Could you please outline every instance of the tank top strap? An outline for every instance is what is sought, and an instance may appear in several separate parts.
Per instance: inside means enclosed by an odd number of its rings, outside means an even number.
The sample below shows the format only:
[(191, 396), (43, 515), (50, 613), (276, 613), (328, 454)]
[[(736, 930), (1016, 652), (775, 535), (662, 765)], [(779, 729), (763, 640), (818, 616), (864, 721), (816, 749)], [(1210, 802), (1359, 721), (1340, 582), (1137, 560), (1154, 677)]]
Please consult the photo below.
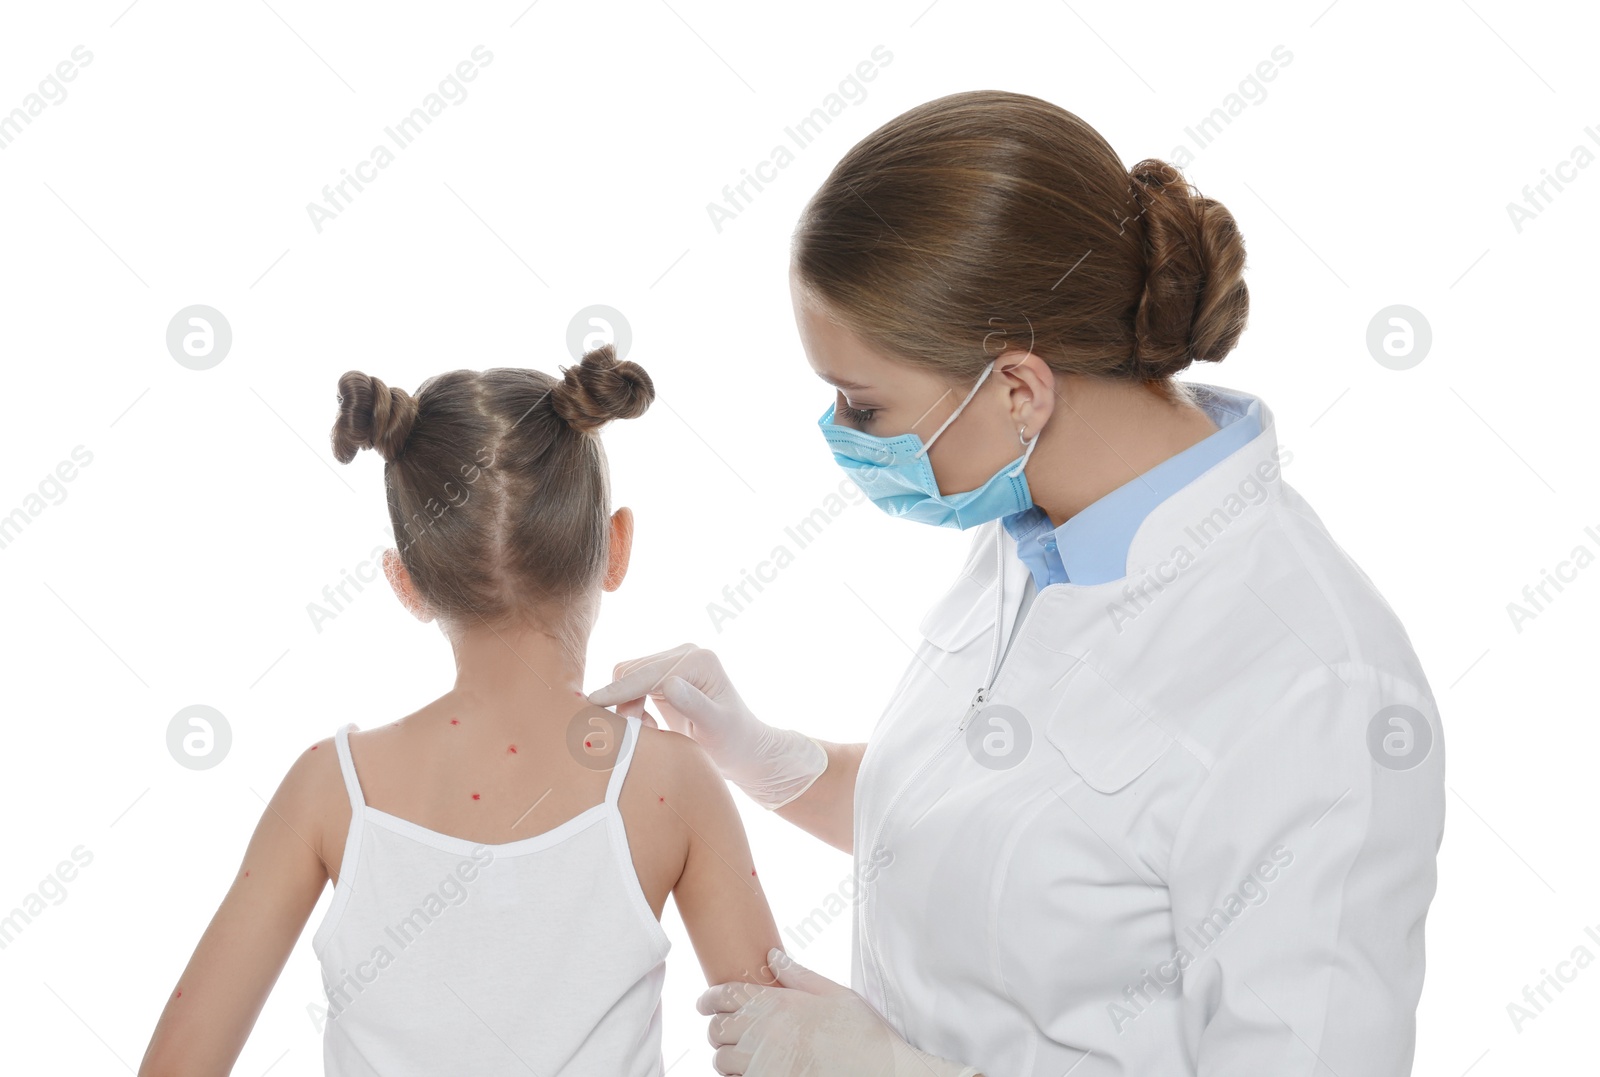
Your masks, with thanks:
[(350, 722), (339, 728), (335, 735), (335, 743), (341, 770), (353, 810), (358, 816), (364, 804), (364, 798), (351, 755), (347, 733), (357, 728), (354, 722)]
[(638, 741), (639, 732), (642, 722), (640, 718), (626, 715), (626, 725), (621, 746), (611, 772), (606, 791), (605, 802), (610, 805), (616, 805)]

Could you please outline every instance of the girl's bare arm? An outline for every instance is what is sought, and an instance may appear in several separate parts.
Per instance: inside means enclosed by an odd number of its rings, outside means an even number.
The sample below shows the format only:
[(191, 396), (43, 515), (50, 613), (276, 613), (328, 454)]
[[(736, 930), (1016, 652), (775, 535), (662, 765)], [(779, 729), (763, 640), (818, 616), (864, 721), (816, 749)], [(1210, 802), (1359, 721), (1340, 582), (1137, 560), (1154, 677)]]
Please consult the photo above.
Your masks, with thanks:
[(654, 738), (670, 757), (667, 764), (676, 793), (676, 813), (687, 834), (687, 853), (682, 872), (671, 891), (709, 985), (733, 981), (768, 983), (776, 982), (766, 963), (768, 950), (782, 946), (739, 815), (725, 780), (699, 745), (685, 736), (664, 731)]
[(324, 771), (330, 763), (336, 768), (331, 738), (304, 753), (289, 770), (260, 819), (230, 889), (200, 939), (185, 970), (173, 988), (138, 1071), (140, 1077), (225, 1077), (230, 1073), (265, 1002), (329, 877), (320, 851), (320, 803), (330, 780)]

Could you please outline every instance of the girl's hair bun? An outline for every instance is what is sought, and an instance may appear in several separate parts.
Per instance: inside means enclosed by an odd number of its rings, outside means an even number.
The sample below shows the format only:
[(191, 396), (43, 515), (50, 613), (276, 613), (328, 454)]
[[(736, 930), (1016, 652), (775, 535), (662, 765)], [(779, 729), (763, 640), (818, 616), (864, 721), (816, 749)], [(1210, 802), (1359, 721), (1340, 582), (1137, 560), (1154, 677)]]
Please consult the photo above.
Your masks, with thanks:
[(389, 387), (379, 379), (352, 369), (340, 377), (338, 384), (339, 413), (331, 434), (334, 456), (340, 463), (349, 463), (360, 449), (373, 448), (389, 463), (399, 459), (418, 413), (417, 400), (403, 389)]
[(617, 359), (614, 344), (608, 343), (585, 353), (577, 366), (562, 368), (563, 377), (551, 390), (552, 407), (572, 428), (581, 432), (594, 431), (611, 420), (633, 418), (643, 414), (653, 401), (655, 392), (652, 380), (642, 367), (631, 361)]
[(1198, 195), (1174, 166), (1157, 159), (1145, 159), (1129, 171), (1144, 230), (1146, 263), (1145, 284), (1134, 319), (1135, 346), (1133, 360), (1138, 377), (1161, 380), (1187, 368), (1193, 360), (1220, 361), (1234, 348), (1247, 322), (1249, 293), (1243, 278), (1245, 246), (1235, 219), (1220, 202)]

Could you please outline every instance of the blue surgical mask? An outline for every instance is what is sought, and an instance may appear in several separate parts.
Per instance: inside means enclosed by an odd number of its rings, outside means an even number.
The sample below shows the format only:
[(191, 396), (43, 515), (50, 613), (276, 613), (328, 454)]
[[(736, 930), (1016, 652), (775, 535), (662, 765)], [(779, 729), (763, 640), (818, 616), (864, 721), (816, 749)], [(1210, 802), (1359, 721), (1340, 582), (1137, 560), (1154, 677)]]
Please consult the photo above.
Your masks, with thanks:
[(972, 491), (941, 495), (927, 453), (936, 440), (965, 407), (994, 368), (992, 359), (967, 395), (924, 445), (915, 432), (882, 438), (833, 423), (833, 404), (817, 422), (837, 462), (873, 503), (890, 515), (935, 525), (965, 529), (1027, 509), (1033, 502), (1023, 470), (1040, 434), (1027, 441), (1024, 453)]

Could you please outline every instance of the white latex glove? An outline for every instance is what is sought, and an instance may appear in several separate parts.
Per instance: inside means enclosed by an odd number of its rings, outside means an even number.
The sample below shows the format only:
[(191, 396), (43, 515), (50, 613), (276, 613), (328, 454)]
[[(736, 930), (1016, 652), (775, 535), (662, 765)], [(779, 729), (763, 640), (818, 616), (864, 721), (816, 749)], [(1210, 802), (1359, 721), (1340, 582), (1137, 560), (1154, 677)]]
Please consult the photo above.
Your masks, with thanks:
[(643, 707), (646, 697), (654, 700), (669, 728), (697, 740), (727, 780), (739, 785), (753, 800), (772, 810), (783, 806), (803, 794), (825, 770), (829, 759), (821, 745), (799, 732), (773, 728), (755, 717), (736, 693), (714, 652), (686, 643), (672, 650), (617, 664), (612, 682), (587, 695), (590, 702), (656, 724)]
[(734, 982), (716, 985), (700, 996), (696, 1009), (711, 1016), (708, 1037), (716, 1049), (712, 1065), (719, 1074), (752, 1077), (801, 1077), (806, 1074), (833, 1077), (982, 1077), (980, 1070), (912, 1048), (855, 992), (793, 962), (781, 949), (770, 950), (768, 965), (778, 977), (778, 985), (768, 986)]

